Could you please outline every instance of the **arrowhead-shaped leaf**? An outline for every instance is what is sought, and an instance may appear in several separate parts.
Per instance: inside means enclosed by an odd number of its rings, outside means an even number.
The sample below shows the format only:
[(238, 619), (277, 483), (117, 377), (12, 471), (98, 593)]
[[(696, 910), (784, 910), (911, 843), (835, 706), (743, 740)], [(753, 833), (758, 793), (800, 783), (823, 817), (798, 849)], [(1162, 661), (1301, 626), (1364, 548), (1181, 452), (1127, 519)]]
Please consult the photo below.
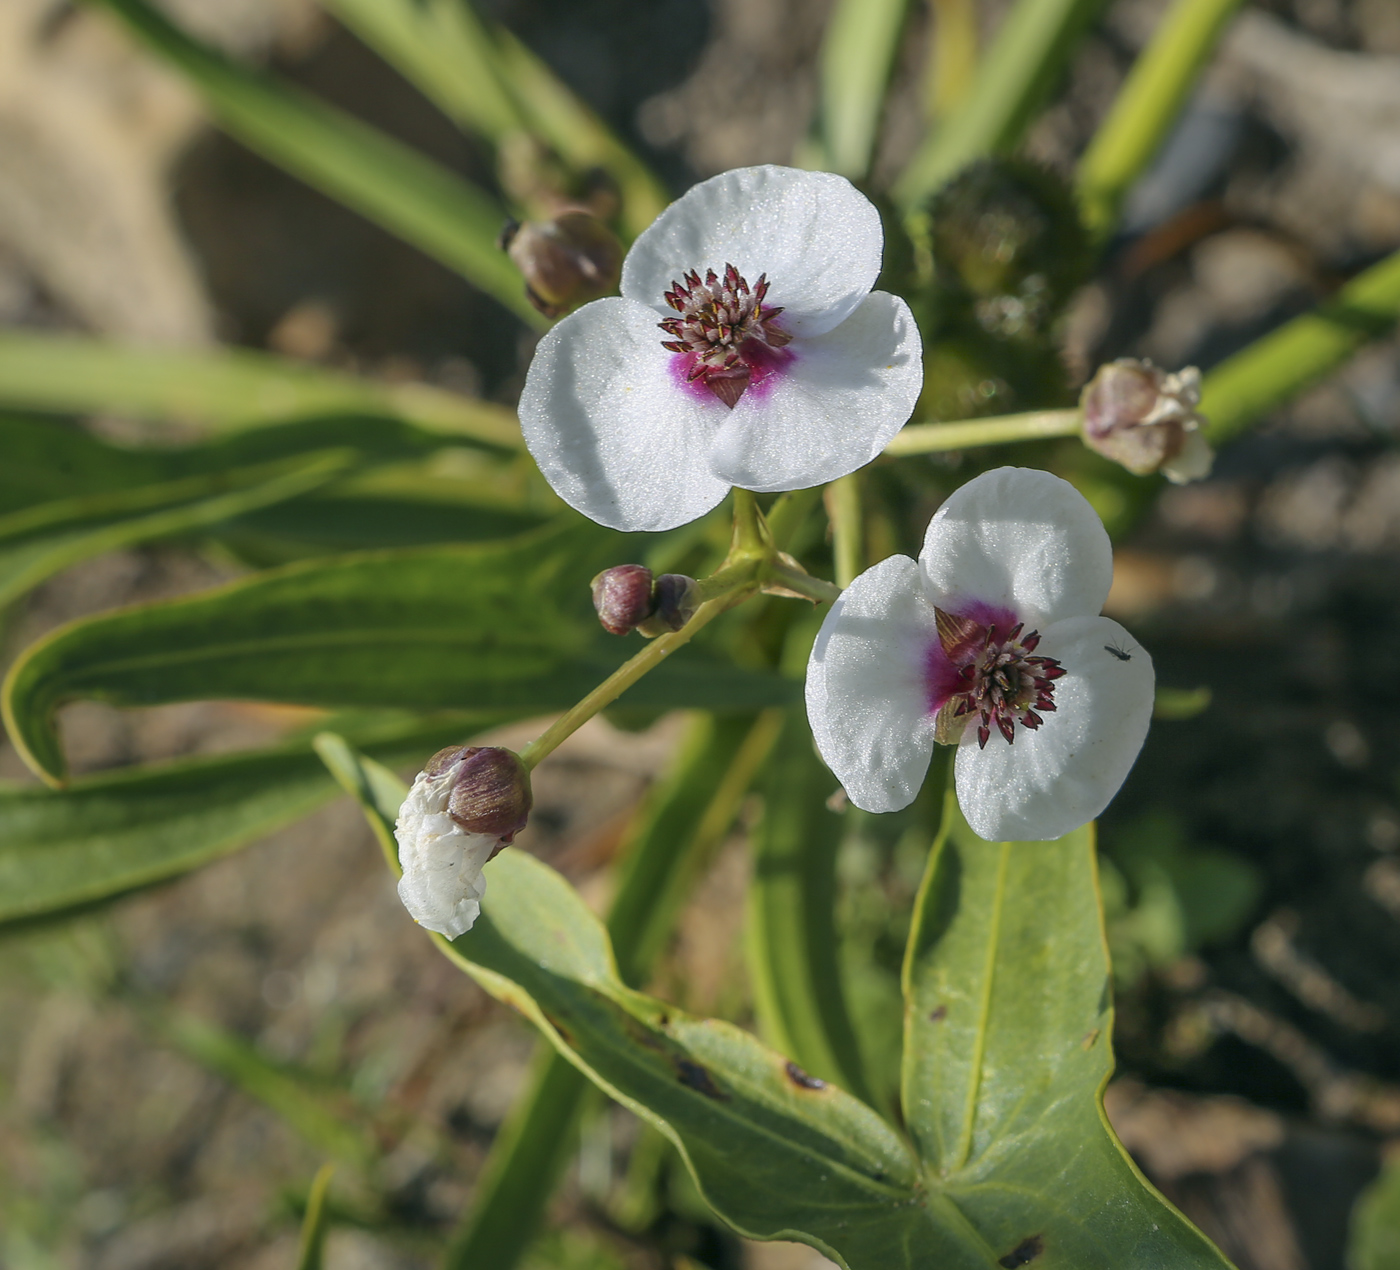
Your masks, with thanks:
[(1033, 1270), (1082, 1270), (1086, 1267), (1131, 1267), (1135, 1270), (1220, 1270), (1229, 1263), (1147, 1184), (1112, 1134), (1102, 1111), (1101, 1092), (1111, 1073), (1112, 985), (1097, 888), (1092, 824), (1054, 842), (987, 843), (970, 832), (950, 794), (945, 826), (932, 854), (918, 900), (905, 963), (906, 1017), (903, 1098), (906, 1125), (922, 1158), (930, 1219), (947, 1235), (947, 1267), (1031, 1266)]

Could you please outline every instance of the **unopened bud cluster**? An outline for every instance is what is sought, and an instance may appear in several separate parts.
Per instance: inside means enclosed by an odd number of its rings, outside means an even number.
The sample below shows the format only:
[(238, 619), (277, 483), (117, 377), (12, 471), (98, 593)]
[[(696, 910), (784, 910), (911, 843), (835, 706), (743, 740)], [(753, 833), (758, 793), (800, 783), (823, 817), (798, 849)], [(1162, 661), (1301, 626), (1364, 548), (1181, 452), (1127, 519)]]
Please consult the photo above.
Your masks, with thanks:
[(1190, 366), (1177, 373), (1164, 372), (1149, 361), (1125, 358), (1102, 366), (1080, 395), (1085, 444), (1140, 476), (1159, 471), (1178, 484), (1208, 476), (1215, 455), (1201, 433), (1206, 421), (1198, 411), (1201, 379), (1199, 369)]
[(567, 210), (545, 222), (509, 223), (501, 234), (501, 245), (524, 275), (527, 297), (545, 316), (558, 317), (587, 302), (616, 291), (624, 252), (620, 241), (603, 222), (584, 210)]
[(695, 579), (679, 574), (664, 574), (654, 578), (650, 570), (640, 565), (630, 564), (612, 567), (597, 575), (591, 582), (593, 602), (602, 627), (611, 634), (626, 635), (635, 629), (648, 638), (683, 628), (698, 607)]
[(533, 802), (528, 772), (517, 754), (500, 747), (455, 746), (443, 749), (427, 761), (402, 805), (395, 829), (403, 875), (397, 891), (410, 914), (423, 926), (454, 939), (469, 929), (478, 915), (485, 890), (482, 867), (524, 828)]

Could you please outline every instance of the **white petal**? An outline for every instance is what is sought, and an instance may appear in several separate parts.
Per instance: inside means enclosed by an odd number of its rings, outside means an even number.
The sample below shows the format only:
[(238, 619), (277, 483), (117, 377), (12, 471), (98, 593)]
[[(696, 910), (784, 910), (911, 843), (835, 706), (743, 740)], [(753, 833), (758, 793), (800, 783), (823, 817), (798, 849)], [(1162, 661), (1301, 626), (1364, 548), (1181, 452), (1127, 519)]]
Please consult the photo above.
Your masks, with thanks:
[(621, 294), (670, 314), (662, 295), (689, 270), (722, 272), (731, 262), (751, 285), (764, 273), (771, 285), (767, 303), (784, 308), (782, 326), (795, 335), (818, 335), (843, 321), (871, 289), (881, 268), (883, 234), (878, 211), (847, 179), (832, 174), (769, 165), (729, 171), (697, 185), (670, 206), (636, 240), (622, 265)]
[(844, 323), (820, 337), (795, 340), (787, 349), (794, 359), (771, 377), (752, 386), (723, 420), (710, 448), (711, 469), (727, 483), (762, 492), (811, 487), (847, 474), (875, 459), (909, 418), (922, 388), (922, 340), (906, 302), (881, 291), (868, 296)]
[(593, 301), (565, 319), (544, 336), (535, 353), (520, 400), (519, 415), (527, 446), (551, 486), (567, 503), (595, 521), (620, 530), (665, 530), (699, 518), (723, 500), (730, 487), (710, 471), (707, 456), (711, 437), (728, 411), (721, 401), (680, 381), (674, 369), (675, 356), (662, 348), (655, 312), (643, 305), (616, 297)]
[(1214, 463), (1214, 452), (1200, 431), (1191, 431), (1186, 434), (1181, 451), (1173, 458), (1162, 464), (1160, 471), (1173, 483), (1182, 484), (1205, 478), (1209, 475)]
[(822, 624), (809, 661), (806, 685), (807, 714), (819, 752), (857, 807), (873, 812), (895, 811), (913, 802), (924, 780), (934, 745), (934, 718), (927, 706), (922, 664), (930, 641), (935, 638), (933, 609), (920, 594), (918, 565), (907, 557), (896, 554), (863, 573), (843, 592)]
[(409, 914), (424, 927), (454, 939), (470, 928), (478, 916), (486, 885), (481, 871), (499, 842), (492, 835), (467, 833), (447, 813), (448, 798), (462, 766), (460, 762), (434, 777), (420, 772), (401, 808), (395, 830), (403, 874), (397, 890)]
[[(989, 841), (1047, 840), (1060, 837), (1099, 815), (1122, 785), (1145, 739), (1153, 707), (1155, 677), (1150, 657), (1117, 622), (1101, 617), (1077, 617), (1047, 627), (1036, 653), (1060, 660), (1067, 674), (1055, 682), (1056, 712), (1045, 714), (1043, 726), (1032, 732), (1017, 725), (1014, 744), (1008, 745), (994, 729), (985, 749), (978, 748), (975, 726), (964, 732), (954, 763), (958, 801), (971, 828)], [(1111, 648), (1128, 655), (1125, 662)]]
[(1112, 555), (1108, 535), (1093, 508), (1069, 483), (1044, 471), (1006, 467), (982, 474), (958, 489), (943, 503), (929, 524), (920, 558), (932, 598), (944, 609), (966, 600), (1005, 609), (1043, 634), (1049, 624), (1073, 616), (1099, 614), (1112, 579)]

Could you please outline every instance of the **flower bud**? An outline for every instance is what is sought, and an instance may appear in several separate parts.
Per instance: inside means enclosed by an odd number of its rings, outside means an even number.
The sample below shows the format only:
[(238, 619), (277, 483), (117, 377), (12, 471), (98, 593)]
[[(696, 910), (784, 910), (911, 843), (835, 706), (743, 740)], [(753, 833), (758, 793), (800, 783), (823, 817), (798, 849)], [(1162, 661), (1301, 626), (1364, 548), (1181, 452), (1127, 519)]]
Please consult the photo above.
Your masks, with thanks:
[(429, 759), (423, 771), (430, 776), (439, 776), (453, 769), (451, 790), (447, 805), (447, 814), (468, 833), (490, 835), (507, 845), (525, 825), (533, 802), (528, 772), (517, 755), (501, 747), (458, 746), (443, 749)]
[(454, 939), (469, 929), (477, 917), (485, 887), (482, 869), (524, 826), (533, 802), (528, 774), (517, 754), (499, 747), (454, 746), (437, 752), (420, 772), (400, 810), (395, 829), (403, 875), (398, 885), (399, 896), (412, 917), (426, 927)]
[(647, 621), (638, 626), (643, 635), (650, 637), (680, 630), (684, 627), (699, 606), (696, 597), (697, 584), (695, 579), (680, 574), (664, 574), (657, 579), (654, 587), (655, 609), (654, 615)]
[(630, 564), (612, 567), (598, 574), (591, 582), (593, 603), (601, 624), (608, 632), (617, 635), (626, 635), (653, 615), (656, 607), (653, 591), (653, 576), (650, 570), (641, 565)]
[(589, 301), (617, 290), (623, 255), (622, 244), (603, 222), (584, 210), (568, 210), (545, 222), (509, 223), (501, 234), (501, 244), (524, 276), (528, 298), (544, 315), (555, 318)]
[(1170, 375), (1148, 361), (1124, 358), (1102, 366), (1080, 394), (1085, 444), (1140, 476), (1159, 471), (1178, 484), (1208, 475), (1214, 456), (1200, 431), (1207, 420), (1195, 409), (1200, 400), (1200, 372), (1192, 366)]

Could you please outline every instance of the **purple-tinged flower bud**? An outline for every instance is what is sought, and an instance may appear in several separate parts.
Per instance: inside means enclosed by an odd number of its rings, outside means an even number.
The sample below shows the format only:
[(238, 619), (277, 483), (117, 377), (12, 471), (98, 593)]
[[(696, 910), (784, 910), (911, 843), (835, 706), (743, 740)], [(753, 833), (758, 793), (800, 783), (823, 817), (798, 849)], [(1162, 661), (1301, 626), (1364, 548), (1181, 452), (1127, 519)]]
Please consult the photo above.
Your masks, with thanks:
[(605, 224), (584, 210), (566, 210), (547, 222), (508, 223), (501, 236), (501, 244), (524, 276), (528, 298), (545, 316), (558, 317), (587, 302), (616, 291), (620, 277), (623, 249), (619, 240)]
[(696, 595), (697, 584), (695, 579), (680, 574), (665, 574), (657, 578), (654, 589), (655, 609), (654, 615), (646, 622), (639, 625), (639, 629), (643, 635), (650, 637), (681, 630), (693, 615), (699, 605)]
[(437, 752), (420, 772), (401, 807), (395, 829), (403, 875), (398, 885), (399, 896), (411, 915), (423, 926), (454, 939), (469, 929), (477, 917), (486, 886), (481, 870), (525, 825), (533, 801), (528, 774), (517, 754), (499, 747), (454, 746)]
[(650, 570), (641, 565), (630, 564), (612, 567), (598, 574), (591, 582), (593, 603), (602, 627), (613, 635), (626, 635), (655, 614), (656, 604), (653, 591), (653, 576)]
[(1200, 400), (1200, 371), (1192, 366), (1170, 375), (1148, 361), (1124, 358), (1102, 366), (1081, 393), (1084, 443), (1138, 475), (1160, 471), (1176, 484), (1208, 476), (1214, 456), (1201, 431), (1206, 421), (1196, 408)]
[(449, 816), (468, 833), (490, 835), (506, 846), (525, 825), (532, 805), (532, 793), (528, 774), (517, 754), (502, 747), (456, 746), (443, 749), (429, 759), (424, 769), (426, 776), (437, 777), (455, 769), (446, 810)]

